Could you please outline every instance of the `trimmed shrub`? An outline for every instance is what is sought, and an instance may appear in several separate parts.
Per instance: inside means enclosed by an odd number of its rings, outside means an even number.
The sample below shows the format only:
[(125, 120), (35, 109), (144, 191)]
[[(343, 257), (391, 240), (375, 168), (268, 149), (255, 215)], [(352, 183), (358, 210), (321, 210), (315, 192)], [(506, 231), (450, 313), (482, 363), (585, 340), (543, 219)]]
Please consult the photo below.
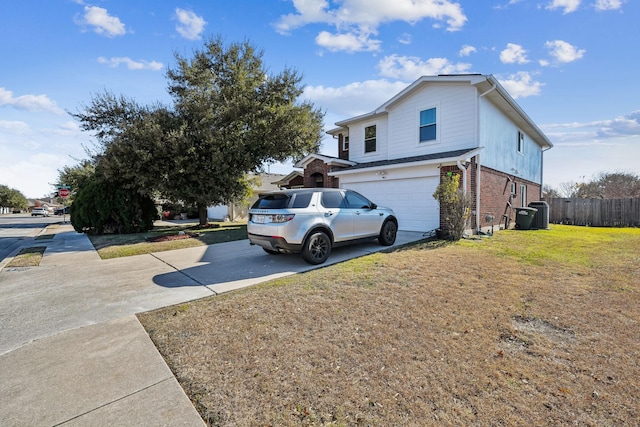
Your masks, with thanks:
[(90, 234), (124, 234), (148, 231), (153, 228), (153, 222), (158, 216), (153, 200), (148, 196), (140, 194), (132, 190), (125, 189), (115, 183), (111, 183), (94, 176), (87, 181), (78, 191), (73, 204), (70, 208), (71, 221), (75, 231)]

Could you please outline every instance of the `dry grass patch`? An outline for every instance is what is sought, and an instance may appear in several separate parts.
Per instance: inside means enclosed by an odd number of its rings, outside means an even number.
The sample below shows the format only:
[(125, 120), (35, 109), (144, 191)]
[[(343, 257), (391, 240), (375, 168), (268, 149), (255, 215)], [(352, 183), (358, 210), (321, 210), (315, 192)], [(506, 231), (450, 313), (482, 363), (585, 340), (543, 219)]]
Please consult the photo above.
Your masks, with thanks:
[(449, 244), (426, 243), (387, 254), (380, 253), (237, 292), (140, 315), (140, 319), (208, 425), (268, 426), (433, 425), (634, 425), (640, 416), (636, 398), (640, 394), (639, 289), (640, 229), (602, 231), (598, 229), (555, 226), (552, 231), (502, 232), (490, 239)]
[(35, 246), (21, 249), (17, 255), (5, 266), (6, 268), (27, 267), (39, 266), (41, 260), (46, 249), (46, 247), (42, 246)]

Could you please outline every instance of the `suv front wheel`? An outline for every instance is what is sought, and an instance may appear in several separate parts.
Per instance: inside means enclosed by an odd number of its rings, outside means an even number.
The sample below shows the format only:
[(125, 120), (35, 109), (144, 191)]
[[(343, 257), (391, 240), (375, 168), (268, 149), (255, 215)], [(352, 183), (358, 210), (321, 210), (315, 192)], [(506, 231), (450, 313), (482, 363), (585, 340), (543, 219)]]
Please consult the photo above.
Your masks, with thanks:
[(390, 220), (386, 220), (383, 224), (378, 239), (380, 244), (387, 246), (393, 245), (395, 243), (397, 232), (397, 225), (394, 221)]
[(330, 254), (331, 250), (331, 241), (328, 235), (325, 232), (319, 231), (310, 235), (306, 240), (302, 249), (302, 257), (307, 262), (314, 265), (321, 264), (326, 261)]

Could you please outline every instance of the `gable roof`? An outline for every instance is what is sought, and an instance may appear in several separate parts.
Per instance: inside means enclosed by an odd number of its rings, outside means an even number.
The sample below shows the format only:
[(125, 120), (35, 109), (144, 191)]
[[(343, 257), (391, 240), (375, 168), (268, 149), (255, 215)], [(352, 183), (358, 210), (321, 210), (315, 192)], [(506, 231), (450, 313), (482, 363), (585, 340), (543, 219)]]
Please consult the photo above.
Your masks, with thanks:
[(310, 163), (315, 160), (320, 160), (327, 164), (331, 166), (343, 166), (341, 167), (352, 166), (357, 163), (347, 160), (341, 159), (336, 157), (317, 154), (318, 153), (314, 153), (308, 155), (294, 164), (294, 167), (300, 168), (304, 168)]
[(278, 186), (283, 185), (287, 185), (294, 179), (298, 177), (303, 177), (303, 173), (299, 171), (294, 171), (283, 177), (282, 177), (278, 180), (270, 183)]
[(537, 143), (541, 148), (550, 148), (554, 146), (551, 142), (502, 86), (493, 75), (470, 74), (422, 76), (393, 97), (371, 112), (335, 123), (337, 127), (326, 132), (331, 135), (335, 135), (345, 131), (350, 124), (365, 119), (370, 119), (382, 115), (387, 115), (391, 107), (400, 102), (427, 84), (452, 83), (467, 83), (476, 87), (479, 93), (479, 97), (486, 97)]

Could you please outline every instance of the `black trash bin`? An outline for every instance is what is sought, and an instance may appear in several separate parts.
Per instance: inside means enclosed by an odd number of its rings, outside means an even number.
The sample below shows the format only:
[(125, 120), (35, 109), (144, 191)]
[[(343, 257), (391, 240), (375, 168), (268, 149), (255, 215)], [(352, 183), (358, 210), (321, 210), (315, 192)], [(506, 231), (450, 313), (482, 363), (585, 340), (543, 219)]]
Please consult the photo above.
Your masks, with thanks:
[(516, 209), (516, 228), (522, 230), (530, 230), (532, 225), (533, 219), (537, 211), (536, 208), (525, 207), (521, 207)]
[(528, 204), (529, 208), (536, 208), (537, 212), (534, 217), (531, 227), (533, 229), (549, 229), (549, 206), (547, 202), (543, 201), (535, 201)]

